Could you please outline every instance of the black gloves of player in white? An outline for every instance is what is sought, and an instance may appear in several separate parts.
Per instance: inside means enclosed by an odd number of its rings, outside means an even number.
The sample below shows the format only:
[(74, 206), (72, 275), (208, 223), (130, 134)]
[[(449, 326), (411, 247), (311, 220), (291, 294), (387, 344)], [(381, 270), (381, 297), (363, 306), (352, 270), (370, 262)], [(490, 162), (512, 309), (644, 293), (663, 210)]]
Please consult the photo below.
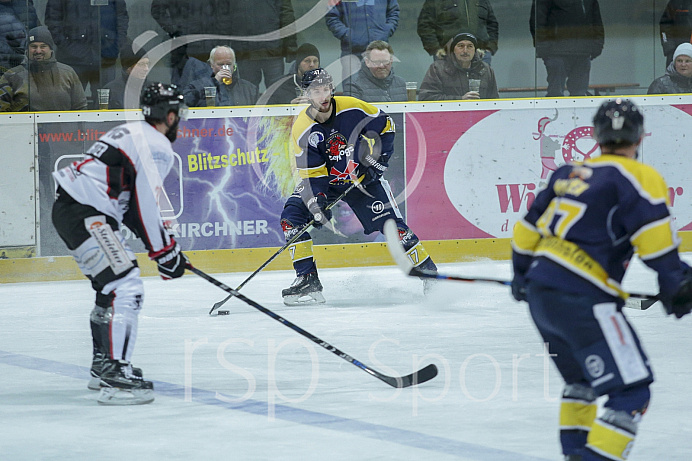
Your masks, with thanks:
[(158, 270), (162, 279), (167, 280), (182, 277), (189, 262), (187, 258), (182, 252), (178, 244), (171, 238), (171, 244), (166, 249), (154, 254), (150, 253), (150, 258), (156, 260)]
[(360, 159), (361, 165), (359, 166), (358, 177), (361, 178), (360, 185), (366, 186), (378, 180), (387, 168), (387, 163), (383, 157), (380, 162), (370, 154), (366, 154)]
[(526, 281), (523, 275), (515, 274), (511, 284), (512, 295), (516, 301), (527, 301)]
[(692, 271), (688, 267), (685, 273), (685, 278), (678, 289), (678, 290), (669, 303), (664, 302), (665, 309), (668, 315), (674, 314), (678, 319), (690, 313), (692, 309)]
[(307, 206), (315, 221), (313, 226), (318, 229), (329, 222), (332, 218), (332, 214), (331, 210), (327, 209), (327, 199), (324, 193), (320, 192), (308, 200)]

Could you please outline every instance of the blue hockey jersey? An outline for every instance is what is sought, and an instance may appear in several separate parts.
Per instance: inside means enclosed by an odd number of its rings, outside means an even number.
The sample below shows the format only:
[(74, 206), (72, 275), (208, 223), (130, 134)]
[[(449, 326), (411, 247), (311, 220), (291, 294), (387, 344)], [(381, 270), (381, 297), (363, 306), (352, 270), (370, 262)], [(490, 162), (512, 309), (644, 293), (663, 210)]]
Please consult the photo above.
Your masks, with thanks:
[(393, 120), (385, 113), (373, 105), (355, 98), (343, 96), (335, 96), (331, 102), (335, 106), (332, 116), (323, 123), (319, 123), (308, 115), (308, 108), (304, 109), (298, 116), (292, 128), (292, 146), (298, 172), (301, 178), (309, 180), (313, 193), (325, 193), (329, 187), (348, 185), (355, 180), (363, 148), (379, 156), (379, 163), (386, 165), (393, 151), (395, 128)]
[(679, 243), (668, 207), (668, 190), (664, 180), (654, 168), (623, 156), (603, 155), (580, 164), (564, 165), (555, 171), (545, 189), (538, 194), (525, 217), (515, 225), (512, 245), (515, 274), (523, 275), (544, 285), (565, 291), (590, 295), (608, 301), (617, 298), (626, 299), (627, 295), (620, 286), (632, 254), (636, 251), (643, 262), (658, 272), (659, 289), (664, 299), (675, 293), (683, 279), (683, 264), (679, 258), (677, 250)]

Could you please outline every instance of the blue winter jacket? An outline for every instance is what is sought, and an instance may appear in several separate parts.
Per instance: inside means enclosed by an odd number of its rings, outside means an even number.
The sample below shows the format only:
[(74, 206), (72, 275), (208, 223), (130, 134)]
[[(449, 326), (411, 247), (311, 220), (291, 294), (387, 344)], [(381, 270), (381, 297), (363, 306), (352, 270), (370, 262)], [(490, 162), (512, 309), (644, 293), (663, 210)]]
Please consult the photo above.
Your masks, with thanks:
[(388, 41), (395, 31), (398, 25), (400, 9), (397, 0), (356, 0), (358, 1), (340, 2), (331, 9), (325, 16), (327, 26), (334, 36), (341, 41), (342, 55), (359, 54), (363, 52), (371, 41), (378, 40)]

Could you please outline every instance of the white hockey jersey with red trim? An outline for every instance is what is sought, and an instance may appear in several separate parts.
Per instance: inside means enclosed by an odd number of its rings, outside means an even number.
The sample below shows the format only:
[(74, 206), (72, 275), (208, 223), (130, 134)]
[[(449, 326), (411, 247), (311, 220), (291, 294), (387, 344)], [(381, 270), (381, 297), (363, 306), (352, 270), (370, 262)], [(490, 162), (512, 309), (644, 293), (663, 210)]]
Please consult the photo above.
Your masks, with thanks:
[(76, 162), (53, 173), (56, 183), (78, 202), (92, 207), (126, 225), (141, 239), (150, 253), (159, 251), (170, 244), (171, 240), (162, 218), (159, 204), (164, 196), (163, 180), (169, 173), (173, 165), (174, 155), (169, 139), (145, 121), (125, 123), (112, 129), (104, 135), (86, 152), (84, 160)]

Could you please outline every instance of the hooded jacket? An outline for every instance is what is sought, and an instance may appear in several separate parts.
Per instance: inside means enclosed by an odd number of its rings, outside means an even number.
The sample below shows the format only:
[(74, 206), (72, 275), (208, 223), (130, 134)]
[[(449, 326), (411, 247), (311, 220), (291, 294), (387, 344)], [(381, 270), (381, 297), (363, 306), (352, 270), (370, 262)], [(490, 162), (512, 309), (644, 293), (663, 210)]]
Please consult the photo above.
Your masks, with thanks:
[(363, 62), (359, 71), (351, 80), (350, 84), (346, 83), (344, 89), (344, 94), (360, 99), (367, 102), (398, 102), (407, 101), (406, 83), (404, 79), (395, 75), (393, 69), (387, 77), (383, 79), (376, 78)]
[(39, 62), (26, 60), (23, 64), (7, 71), (0, 79), (0, 111), (56, 111), (85, 110), (87, 106), (86, 99), (81, 83), (74, 70), (69, 66), (57, 62), (54, 53), (48, 61)]
[(445, 47), (446, 54), (445, 58), (434, 61), (428, 70), (421, 84), (419, 92), (419, 100), (460, 100), (469, 90), (469, 79), (477, 79), (481, 80), (479, 93), (481, 99), (495, 99), (499, 97), (494, 71), (487, 63), (483, 62), (479, 54), (475, 54), (468, 69), (463, 68), (458, 62), (450, 48), (452, 40), (450, 40)]
[(647, 94), (671, 94), (692, 93), (692, 77), (685, 77), (678, 73), (675, 67), (675, 63), (673, 60), (668, 66), (664, 75), (655, 79), (648, 88)]

